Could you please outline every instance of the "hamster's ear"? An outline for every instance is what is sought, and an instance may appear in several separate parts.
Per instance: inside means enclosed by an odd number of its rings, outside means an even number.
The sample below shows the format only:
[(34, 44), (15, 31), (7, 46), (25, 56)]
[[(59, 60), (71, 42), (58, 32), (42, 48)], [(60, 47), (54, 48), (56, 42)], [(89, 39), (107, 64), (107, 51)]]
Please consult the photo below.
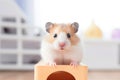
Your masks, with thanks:
[(53, 23), (49, 22), (47, 22), (45, 26), (46, 27), (46, 31), (49, 33), (50, 33), (50, 28), (51, 28), (55, 25)]
[(79, 24), (77, 22), (75, 22), (70, 25), (74, 28), (76, 34), (77, 30), (78, 32)]

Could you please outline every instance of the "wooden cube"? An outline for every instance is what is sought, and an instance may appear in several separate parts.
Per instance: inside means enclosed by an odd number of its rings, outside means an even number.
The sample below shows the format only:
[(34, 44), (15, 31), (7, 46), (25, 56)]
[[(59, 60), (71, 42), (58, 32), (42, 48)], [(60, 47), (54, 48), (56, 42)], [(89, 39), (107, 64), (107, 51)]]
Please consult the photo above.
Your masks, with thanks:
[(66, 65), (56, 65), (55, 67), (51, 66), (42, 66), (38, 64), (35, 65), (34, 76), (34, 80), (87, 80), (88, 67), (86, 66), (81, 66), (83, 65), (75, 67), (74, 66)]

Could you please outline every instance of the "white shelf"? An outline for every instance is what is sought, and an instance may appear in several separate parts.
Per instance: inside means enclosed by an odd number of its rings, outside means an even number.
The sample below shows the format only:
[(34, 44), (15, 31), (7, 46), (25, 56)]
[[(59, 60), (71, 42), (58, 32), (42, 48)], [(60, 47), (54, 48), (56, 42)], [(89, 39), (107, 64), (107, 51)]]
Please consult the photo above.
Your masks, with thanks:
[(15, 35), (10, 35), (12, 34), (6, 35), (8, 34), (4, 35), (6, 34), (1, 34), (0, 36), (0, 40), (4, 39), (11, 40), (19, 39), (20, 38)]
[(3, 65), (5, 66), (1, 65), (0, 68), (2, 70), (33, 70), (34, 69), (34, 65), (20, 65), (22, 66), (14, 65)]
[(41, 41), (41, 37), (33, 36), (23, 36), (20, 38), (24, 40), (35, 41)]
[(40, 41), (41, 39), (41, 37), (35, 36), (21, 36), (21, 37), (17, 35), (7, 35), (3, 34), (0, 36), (0, 40), (2, 37), (2, 39), (13, 40), (23, 40), (36, 41)]
[(11, 54), (11, 53), (14, 54), (18, 54), (16, 53), (20, 51), (19, 50), (11, 49), (1, 49), (0, 52), (0, 54), (8, 53)]
[(120, 40), (116, 40), (110, 39), (106, 40), (108, 39), (84, 39), (84, 42), (87, 43), (111, 43), (120, 44)]
[(1, 24), (0, 24), (2, 27), (15, 28), (16, 28), (17, 23), (11, 23), (7, 22), (9, 23), (5, 22), (1, 22)]
[[(28, 54), (29, 54), (32, 55), (30, 54), (34, 55), (40, 55), (40, 51), (41, 50), (25, 50), (21, 53)], [(38, 53), (39, 53), (39, 54), (38, 54)]]
[[(2, 22), (0, 25), (3, 27), (14, 28), (25, 29), (29, 27), (29, 28), (33, 29), (37, 28), (38, 29), (40, 28), (35, 26), (34, 27), (30, 25), (24, 24), (19, 25), (16, 23), (11, 23), (7, 22), (9, 23), (5, 22)], [(17, 26), (17, 27), (16, 28), (16, 26)]]
[(33, 54), (37, 55), (40, 51), (41, 50), (24, 50), (20, 51), (22, 50), (10, 49), (1, 49), (0, 52), (0, 54), (8, 53), (9, 54), (18, 54), (19, 51), (22, 55), (23, 53), (26, 54), (31, 54), (35, 55)]

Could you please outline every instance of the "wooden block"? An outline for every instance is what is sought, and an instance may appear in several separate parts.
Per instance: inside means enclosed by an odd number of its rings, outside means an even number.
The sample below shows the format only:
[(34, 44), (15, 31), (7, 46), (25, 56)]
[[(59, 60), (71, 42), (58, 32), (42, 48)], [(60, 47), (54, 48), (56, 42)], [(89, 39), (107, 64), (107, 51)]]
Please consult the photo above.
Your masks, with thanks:
[(34, 80), (87, 80), (88, 67), (86, 66), (79, 66), (75, 67), (67, 65), (58, 65), (54, 67), (52, 66), (40, 66), (38, 63), (36, 66), (35, 64), (34, 76)]

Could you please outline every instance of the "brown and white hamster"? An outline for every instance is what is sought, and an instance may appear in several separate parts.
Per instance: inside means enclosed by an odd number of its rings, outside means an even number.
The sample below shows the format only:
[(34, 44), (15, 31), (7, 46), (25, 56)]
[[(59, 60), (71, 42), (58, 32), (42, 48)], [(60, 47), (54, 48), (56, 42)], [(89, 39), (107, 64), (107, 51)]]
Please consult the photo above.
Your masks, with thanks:
[(81, 62), (83, 50), (82, 51), (82, 46), (80, 38), (76, 35), (77, 30), (78, 32), (79, 24), (76, 22), (75, 22), (71, 24), (59, 24), (48, 22), (47, 24), (46, 22), (45, 28), (46, 26), (46, 31), (49, 33), (45, 36), (44, 37), (41, 43), (41, 53), (40, 51), (42, 59), (40, 62), (40, 64), (58, 65), (77, 65)]

